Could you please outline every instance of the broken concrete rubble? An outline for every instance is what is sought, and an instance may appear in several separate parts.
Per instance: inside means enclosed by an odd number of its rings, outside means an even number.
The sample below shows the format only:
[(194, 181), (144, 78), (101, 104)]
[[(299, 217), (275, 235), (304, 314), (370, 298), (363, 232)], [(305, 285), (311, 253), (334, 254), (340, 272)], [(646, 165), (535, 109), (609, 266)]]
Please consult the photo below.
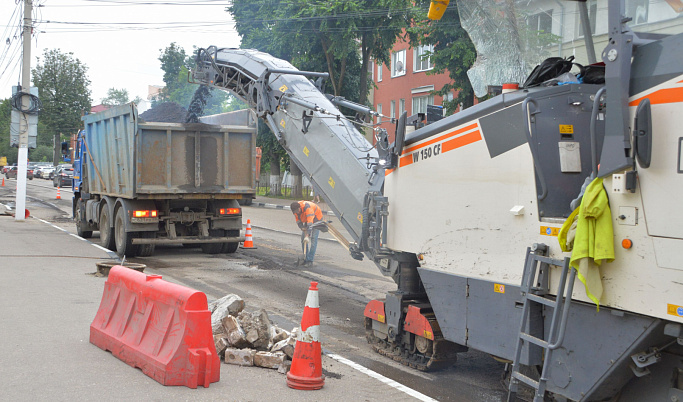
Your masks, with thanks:
[(243, 366), (254, 366), (254, 356), (256, 355), (256, 351), (252, 349), (243, 349), (229, 348), (225, 350), (224, 359), (225, 363), (229, 364), (233, 364)]
[(293, 337), (288, 337), (278, 342), (271, 348), (271, 352), (282, 352), (287, 355), (290, 359), (293, 357), (296, 341)]
[(262, 309), (251, 313), (244, 311), (244, 301), (236, 295), (230, 294), (209, 304), (209, 308), (213, 313), (211, 318), (215, 344), (218, 355), (224, 358), (225, 363), (243, 366), (255, 366), (277, 369), (281, 373), (286, 373), (291, 365), (290, 361), (294, 353), (296, 328), (291, 334), (271, 322), (266, 311)]
[(236, 318), (230, 315), (228, 315), (222, 320), (223, 328), (225, 332), (225, 336), (229, 345), (236, 348), (243, 348), (248, 346), (248, 344), (245, 333)]
[(286, 356), (284, 353), (280, 352), (275, 353), (262, 351), (257, 351), (254, 357), (254, 365), (257, 366), (267, 368), (276, 369), (283, 364)]
[(271, 322), (266, 311), (262, 309), (252, 313), (250, 313), (243, 311), (238, 315), (239, 322), (246, 334), (247, 341), (252, 344), (255, 349), (260, 350), (267, 350), (270, 344), (271, 338), (270, 336), (272, 323)]
[(225, 317), (229, 315), (236, 317), (244, 308), (245, 303), (240, 297), (234, 294), (229, 294), (208, 304), (209, 309), (212, 313), (212, 325), (213, 333), (215, 334), (223, 332), (223, 324), (222, 322)]
[(216, 334), (213, 336), (217, 354), (222, 355), (229, 345), (228, 346), (228, 342), (227, 335), (223, 333), (219, 334)]

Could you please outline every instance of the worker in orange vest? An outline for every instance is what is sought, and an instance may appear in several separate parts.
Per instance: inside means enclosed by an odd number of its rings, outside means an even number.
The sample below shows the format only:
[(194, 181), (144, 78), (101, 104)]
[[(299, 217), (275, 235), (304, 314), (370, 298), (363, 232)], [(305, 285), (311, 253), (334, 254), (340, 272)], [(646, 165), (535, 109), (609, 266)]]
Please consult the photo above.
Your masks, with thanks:
[(315, 229), (310, 229), (311, 225), (322, 220), (323, 216), (320, 207), (314, 203), (309, 201), (300, 201), (296, 202), (293, 202), (290, 207), (298, 226), (304, 233), (302, 236), (302, 246), (307, 237), (310, 241), (309, 250), (307, 252), (303, 266), (311, 266), (315, 255), (319, 233), (319, 230)]

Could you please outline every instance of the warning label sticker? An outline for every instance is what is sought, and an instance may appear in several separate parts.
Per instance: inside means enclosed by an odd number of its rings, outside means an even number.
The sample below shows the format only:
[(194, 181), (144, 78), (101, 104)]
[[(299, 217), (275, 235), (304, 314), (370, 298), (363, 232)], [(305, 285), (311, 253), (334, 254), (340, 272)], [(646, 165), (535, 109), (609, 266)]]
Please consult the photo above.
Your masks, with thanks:
[(683, 306), (680, 306), (671, 304), (667, 304), (667, 314), (679, 317), (683, 317)]
[(494, 292), (504, 294), (505, 292), (505, 285), (501, 284), (494, 284)]
[(559, 130), (560, 134), (572, 134), (574, 133), (573, 126), (574, 125), (559, 125)]
[(553, 236), (557, 237), (559, 234), (560, 228), (555, 227), (541, 226), (540, 229), (540, 234), (543, 235), (549, 236)]

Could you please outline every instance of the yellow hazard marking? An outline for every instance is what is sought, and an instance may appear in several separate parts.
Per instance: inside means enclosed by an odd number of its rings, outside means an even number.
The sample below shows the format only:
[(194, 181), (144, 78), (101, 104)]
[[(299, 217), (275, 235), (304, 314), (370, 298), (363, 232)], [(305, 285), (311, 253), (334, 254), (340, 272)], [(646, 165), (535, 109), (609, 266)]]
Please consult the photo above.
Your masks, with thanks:
[(667, 304), (667, 313), (674, 316), (679, 317), (683, 317), (683, 306), (680, 306), (671, 304)]
[(336, 184), (333, 178), (331, 176), (328, 180), (328, 184), (333, 188), (335, 188), (335, 184)]
[(543, 235), (549, 236), (553, 236), (557, 237), (559, 233), (560, 229), (560, 228), (555, 227), (541, 226), (540, 229), (540, 234)]
[(573, 126), (574, 125), (559, 125), (559, 132), (562, 134), (572, 134), (574, 133)]
[(309, 156), (309, 152), (310, 152), (308, 148), (306, 146), (303, 148), (303, 152), (307, 157)]
[(505, 292), (505, 285), (501, 284), (494, 284), (494, 292), (504, 294)]
[(282, 85), (279, 89), (280, 92), (284, 92), (289, 88), (285, 85)]
[(424, 338), (426, 338), (432, 340), (433, 340), (433, 333), (429, 331), (425, 330), (424, 331)]
[(358, 219), (360, 223), (363, 223), (363, 216), (361, 212), (359, 212), (357, 216), (357, 220)]
[(383, 315), (378, 314), (377, 316), (377, 320), (382, 323), (386, 322), (385, 321), (385, 316)]
[(285, 122), (283, 118), (280, 123), (280, 124), (284, 129), (285, 127)]

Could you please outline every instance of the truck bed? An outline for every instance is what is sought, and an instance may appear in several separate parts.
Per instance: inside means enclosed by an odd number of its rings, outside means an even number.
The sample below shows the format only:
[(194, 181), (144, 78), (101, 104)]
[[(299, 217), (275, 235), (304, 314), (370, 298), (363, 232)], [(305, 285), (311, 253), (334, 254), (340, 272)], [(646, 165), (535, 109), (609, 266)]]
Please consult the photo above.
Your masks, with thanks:
[(255, 193), (256, 167), (256, 127), (244, 125), (215, 125), (199, 123), (186, 124), (139, 122), (135, 105), (131, 103), (113, 108), (103, 112), (83, 117), (88, 155), (85, 159), (88, 178), (83, 190), (93, 194), (129, 198), (241, 198), (243, 194)]

